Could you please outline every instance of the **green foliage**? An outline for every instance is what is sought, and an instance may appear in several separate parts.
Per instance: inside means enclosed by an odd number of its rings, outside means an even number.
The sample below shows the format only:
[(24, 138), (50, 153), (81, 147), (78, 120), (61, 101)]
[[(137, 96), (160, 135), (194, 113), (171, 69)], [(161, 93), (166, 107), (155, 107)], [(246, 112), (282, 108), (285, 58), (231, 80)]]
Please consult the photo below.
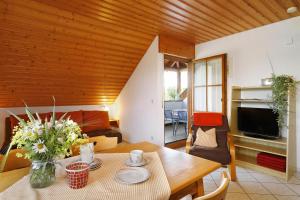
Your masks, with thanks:
[(284, 125), (285, 117), (287, 113), (287, 109), (288, 103), (288, 101), (287, 103), (289, 91), (293, 95), (295, 94), (296, 88), (296, 82), (293, 77), (294, 76), (284, 75), (277, 76), (274, 74), (272, 74), (272, 98), (274, 103), (273, 106), (273, 111), (278, 114), (278, 120), (277, 120), (279, 127), (283, 127)]
[(178, 96), (177, 91), (175, 87), (169, 87), (171, 88), (167, 88), (167, 93), (165, 94), (166, 96), (165, 95), (165, 100), (177, 100), (178, 98)]

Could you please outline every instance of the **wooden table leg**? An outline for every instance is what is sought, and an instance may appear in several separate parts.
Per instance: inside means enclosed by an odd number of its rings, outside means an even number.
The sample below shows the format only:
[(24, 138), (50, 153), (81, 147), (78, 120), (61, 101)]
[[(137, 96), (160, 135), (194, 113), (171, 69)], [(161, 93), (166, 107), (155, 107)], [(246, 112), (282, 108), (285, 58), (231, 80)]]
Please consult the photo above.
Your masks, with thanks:
[(196, 182), (197, 184), (197, 195), (196, 193), (197, 197), (199, 197), (204, 195), (204, 188), (203, 179), (202, 178), (200, 179)]

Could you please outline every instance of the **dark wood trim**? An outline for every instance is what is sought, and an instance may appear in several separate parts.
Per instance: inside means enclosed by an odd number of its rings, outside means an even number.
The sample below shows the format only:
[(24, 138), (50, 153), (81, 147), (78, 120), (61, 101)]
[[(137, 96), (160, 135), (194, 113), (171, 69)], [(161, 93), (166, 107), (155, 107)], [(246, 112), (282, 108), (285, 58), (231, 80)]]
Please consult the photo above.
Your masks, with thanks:
[(222, 86), (222, 84), (213, 84), (211, 85), (199, 85), (201, 86), (197, 85), (199, 86), (194, 86), (195, 88), (202, 87), (209, 87)]
[(206, 79), (205, 77), (206, 83), (206, 97), (205, 95), (206, 99), (206, 112), (208, 109), (208, 94), (207, 96), (208, 92), (208, 86), (207, 88), (208, 80), (208, 73), (207, 60), (205, 60), (206, 75)]
[(226, 56), (226, 53), (222, 54), (220, 54), (216, 55), (203, 58), (198, 59), (194, 59), (193, 62), (194, 63), (200, 62), (203, 61), (208, 61), (212, 59), (219, 58), (217, 57), (222, 57), (222, 59), (225, 54)]
[(222, 111), (223, 115), (226, 115), (227, 117), (227, 54), (223, 54), (222, 57)]
[(173, 149), (176, 149), (181, 147), (185, 147), (186, 143), (186, 139), (182, 139), (182, 140), (175, 141), (170, 143), (165, 144), (165, 148), (166, 147)]
[(194, 98), (193, 100), (194, 86), (193, 88), (194, 80), (194, 75), (193, 77), (194, 71), (194, 64), (191, 62), (189, 62), (188, 67), (188, 103), (188, 133), (192, 133), (191, 132), (192, 116), (193, 106)]

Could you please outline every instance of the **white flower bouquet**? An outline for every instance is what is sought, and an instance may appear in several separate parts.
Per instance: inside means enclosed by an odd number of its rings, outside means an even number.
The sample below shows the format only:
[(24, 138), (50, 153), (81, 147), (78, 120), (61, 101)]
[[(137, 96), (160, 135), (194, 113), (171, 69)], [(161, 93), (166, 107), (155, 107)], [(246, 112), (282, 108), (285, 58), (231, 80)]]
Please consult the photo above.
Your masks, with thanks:
[(55, 171), (54, 159), (59, 158), (63, 158), (71, 154), (71, 147), (74, 145), (85, 143), (87, 139), (84, 139), (78, 124), (69, 118), (65, 119), (66, 113), (58, 119), (56, 119), (55, 110), (55, 105), (54, 105), (52, 114), (50, 119), (41, 119), (38, 113), (33, 114), (26, 105), (25, 111), (29, 119), (28, 122), (11, 113), (15, 117), (19, 120), (18, 126), (15, 126), (13, 130), (13, 137), (8, 151), (2, 163), (1, 170), (4, 168), (8, 153), (10, 151), (11, 147), (16, 145), (18, 149), (23, 149), (25, 153), (23, 154), (18, 154), (15, 156), (21, 157), (23, 156), (28, 159), (32, 160), (32, 170), (30, 182), (33, 187), (45, 187), (51, 184), (56, 178), (52, 176)]

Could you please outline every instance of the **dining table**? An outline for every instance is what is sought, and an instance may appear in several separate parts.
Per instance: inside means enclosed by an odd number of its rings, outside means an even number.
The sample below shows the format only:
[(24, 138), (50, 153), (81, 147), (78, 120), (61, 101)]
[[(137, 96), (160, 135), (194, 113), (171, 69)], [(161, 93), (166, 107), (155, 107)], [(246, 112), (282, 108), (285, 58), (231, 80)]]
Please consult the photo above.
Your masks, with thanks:
[[(133, 150), (139, 149), (145, 152), (157, 152), (161, 161), (164, 170), (170, 187), (171, 192), (170, 199), (179, 199), (183, 197), (188, 194), (192, 194), (194, 198), (196, 197), (204, 195), (204, 191), (203, 178), (210, 173), (222, 166), (219, 163), (194, 156), (172, 149), (147, 142), (141, 142), (139, 143), (130, 144), (126, 143), (121, 143), (117, 145), (117, 147), (101, 151), (101, 153), (128, 153)], [(28, 167), (0, 173), (0, 192), (4, 191), (4, 190), (12, 185), (30, 172)]]

